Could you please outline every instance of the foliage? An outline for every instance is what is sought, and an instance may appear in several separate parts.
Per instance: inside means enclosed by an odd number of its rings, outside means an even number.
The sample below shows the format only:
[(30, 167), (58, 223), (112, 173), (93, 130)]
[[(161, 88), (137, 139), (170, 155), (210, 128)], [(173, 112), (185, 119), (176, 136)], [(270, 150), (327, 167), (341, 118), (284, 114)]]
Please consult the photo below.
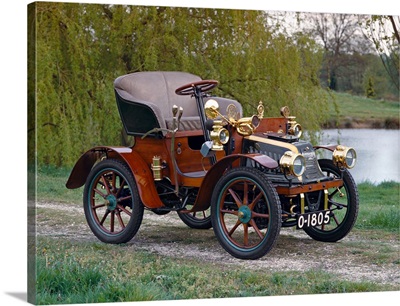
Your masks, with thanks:
[(119, 145), (121, 125), (114, 98), (113, 80), (120, 75), (137, 71), (156, 70), (172, 70), (187, 71), (198, 75), (205, 79), (210, 78), (219, 80), (221, 85), (215, 94), (236, 99), (243, 104), (246, 115), (254, 112), (258, 101), (262, 100), (266, 104), (267, 115), (278, 116), (280, 106), (289, 105), (305, 129), (316, 130), (325, 119), (328, 96), (319, 88), (318, 71), (322, 57), (321, 50), (314, 41), (302, 33), (289, 37), (279, 34), (274, 27), (267, 26), (268, 13), (261, 11), (139, 6), (35, 2), (36, 66), (36, 96), (29, 95), (29, 105), (34, 104), (36, 98), (36, 126), (28, 126), (30, 145), (37, 135), (37, 158), (40, 163), (71, 166), (81, 154), (94, 145)]
[(372, 98), (376, 96), (374, 88), (374, 84), (373, 79), (374, 78), (370, 77), (369, 76), (366, 90), (366, 97), (368, 98)]
[(399, 38), (398, 34), (399, 20), (398, 16), (378, 16), (324, 13), (320, 14), (312, 13), (302, 13), (298, 15), (300, 26), (307, 33), (324, 48), (324, 57), (319, 76), (322, 85), (338, 92), (346, 92), (357, 95), (364, 95), (368, 86), (368, 81), (371, 76), (375, 83), (375, 93), (377, 98), (384, 98), (399, 101), (399, 61), (398, 54)]
[(400, 66), (399, 58), (400, 44), (400, 16), (378, 16), (374, 15), (367, 19), (363, 24), (365, 32), (368, 37), (373, 43), (377, 52), (380, 56), (383, 64), (394, 85), (397, 89), (398, 92), (400, 88), (399, 80)]

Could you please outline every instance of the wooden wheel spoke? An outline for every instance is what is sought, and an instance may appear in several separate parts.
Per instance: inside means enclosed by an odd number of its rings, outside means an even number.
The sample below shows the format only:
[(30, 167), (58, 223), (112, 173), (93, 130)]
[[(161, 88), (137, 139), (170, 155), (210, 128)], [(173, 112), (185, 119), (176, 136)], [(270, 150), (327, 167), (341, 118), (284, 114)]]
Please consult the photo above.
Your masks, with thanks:
[(334, 220), (337, 226), (339, 226), (340, 223), (334, 213), (332, 213), (332, 217)]
[(116, 188), (116, 175), (114, 171), (112, 174), (111, 184), (112, 190), (114, 190), (115, 192)]
[(202, 213), (203, 217), (200, 216), (200, 218), (201, 218), (205, 219), (206, 217), (206, 212), (204, 211), (198, 212), (194, 211), (196, 212), (193, 212), (192, 216), (194, 217), (192, 218), (196, 218), (196, 214), (198, 213)]
[(254, 199), (250, 205), (249, 203), (249, 207), (252, 211), (253, 210), (256, 203), (260, 200), (263, 195), (263, 194), (261, 191)]
[(245, 180), (244, 182), (243, 191), (243, 205), (248, 205), (248, 184)]
[(250, 223), (260, 238), (261, 239), (265, 238), (264, 237), (263, 233), (261, 232), (256, 223), (253, 218), (252, 220), (251, 218)]
[(120, 185), (120, 187), (119, 187), (117, 192), (116, 193), (116, 197), (118, 197), (121, 191), (122, 189), (123, 191), (123, 187), (124, 187), (126, 183), (124, 179), (123, 179)]
[(236, 210), (229, 210), (221, 209), (220, 212), (226, 214), (232, 214), (237, 216), (238, 215), (238, 211)]
[(238, 195), (233, 189), (229, 188), (228, 191), (229, 193), (233, 198), (235, 202), (238, 207), (241, 207), (243, 204)]
[(102, 175), (101, 178), (103, 185), (105, 188), (107, 192), (107, 194), (108, 194), (112, 193), (110, 192), (110, 188), (109, 187), (106, 179), (104, 175)]
[(119, 223), (123, 230), (125, 227), (125, 225), (123, 221), (119, 210), (117, 210), (116, 213)]
[(94, 190), (95, 193), (99, 194), (102, 198), (106, 198), (106, 195), (102, 192), (96, 188)]
[(232, 235), (236, 230), (241, 223), (239, 220), (238, 220), (234, 226), (229, 232), (228, 235), (231, 236), (232, 236)]
[(111, 214), (110, 229), (111, 232), (114, 232), (115, 228), (114, 229), (115, 223), (115, 211), (112, 211)]
[(132, 197), (130, 194), (129, 196), (121, 197), (123, 198), (118, 198), (117, 200), (119, 203), (126, 200), (133, 198)]
[(94, 210), (99, 208), (104, 207), (107, 205), (103, 203), (101, 204), (92, 206), (92, 210), (93, 208)]
[(263, 214), (252, 211), (252, 216), (253, 218), (256, 217), (269, 219), (270, 215), (269, 217), (269, 214)]
[(243, 222), (244, 234), (244, 238), (243, 242), (245, 246), (247, 246), (249, 242), (248, 239), (248, 224), (244, 223)]
[(103, 217), (100, 222), (100, 225), (104, 225), (103, 224), (110, 212), (111, 211), (107, 210), (106, 211)]
[(129, 216), (130, 216), (133, 214), (121, 205), (117, 205), (117, 208), (124, 212), (125, 213)]

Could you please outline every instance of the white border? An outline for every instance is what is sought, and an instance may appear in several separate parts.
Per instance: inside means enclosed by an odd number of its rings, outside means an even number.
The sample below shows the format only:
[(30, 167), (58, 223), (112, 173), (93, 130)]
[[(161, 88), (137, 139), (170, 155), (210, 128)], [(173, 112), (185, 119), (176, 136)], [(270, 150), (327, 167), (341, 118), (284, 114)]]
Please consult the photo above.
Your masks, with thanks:
[[(0, 268), (1, 284), (0, 301), (1, 305), (26, 305), (25, 301), (21, 300), (27, 290), (26, 265), (27, 260), (26, 191), (26, 136), (27, 126), (26, 121), (27, 115), (26, 110), (27, 50), (26, 46), (27, 36), (27, 4), (33, 1), (22, 0), (14, 1), (10, 0), (2, 5), (1, 30), (1, 72), (2, 114), (0, 122), (1, 140), (1, 179), (0, 183), (2, 187), (0, 201), (1, 213), (0, 217), (1, 235)], [(283, 0), (263, 3), (259, 0), (242, 1), (216, 0), (153, 0), (149, 1), (141, 0), (126, 0), (80, 1), (70, 0), (70, 2), (104, 3), (123, 4), (223, 8), (248, 9), (259, 9), (281, 11), (324, 12), (343, 13), (400, 15), (400, 2), (386, 0), (376, 1), (372, 0), (358, 1), (339, 0), (333, 1), (313, 1), (309, 0), (295, 1)], [(251, 298), (247, 302), (242, 299), (193, 300), (189, 301), (147, 302), (122, 303), (125, 305), (201, 305), (205, 303), (226, 303), (237, 305), (244, 303), (267, 303), (271, 305), (285, 305), (320, 304), (325, 306), (334, 305), (343, 302), (348, 305), (355, 302), (359, 304), (366, 302), (376, 304), (393, 301), (400, 300), (400, 292), (384, 293), (336, 294), (310, 296)], [(107, 304), (89, 304), (92, 305), (111, 305)]]

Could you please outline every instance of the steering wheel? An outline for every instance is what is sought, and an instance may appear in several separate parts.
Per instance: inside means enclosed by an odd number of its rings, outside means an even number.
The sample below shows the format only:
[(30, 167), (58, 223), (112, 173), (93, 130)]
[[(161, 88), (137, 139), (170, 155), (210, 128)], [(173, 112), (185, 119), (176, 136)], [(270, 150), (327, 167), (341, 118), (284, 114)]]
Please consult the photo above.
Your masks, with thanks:
[(193, 95), (195, 92), (195, 88), (196, 88), (202, 92), (206, 92), (212, 89), (218, 85), (218, 81), (214, 80), (200, 80), (202, 81), (193, 82), (182, 86), (176, 89), (175, 92), (178, 95)]

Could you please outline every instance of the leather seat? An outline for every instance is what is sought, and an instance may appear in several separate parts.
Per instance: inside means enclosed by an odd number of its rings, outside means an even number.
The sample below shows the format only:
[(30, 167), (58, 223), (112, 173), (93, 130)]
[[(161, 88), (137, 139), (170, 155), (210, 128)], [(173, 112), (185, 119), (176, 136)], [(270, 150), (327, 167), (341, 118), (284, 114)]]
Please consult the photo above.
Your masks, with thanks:
[[(184, 72), (170, 71), (152, 71), (148, 72), (140, 72), (124, 75), (117, 78), (114, 83), (118, 107), (120, 112), (121, 117), (128, 134), (142, 134), (155, 127), (166, 128), (172, 129), (172, 108), (174, 104), (183, 108), (183, 113), (180, 125), (180, 130), (201, 130), (200, 120), (196, 104), (195, 98), (190, 96), (183, 96), (175, 94), (175, 90), (183, 85), (202, 80), (199, 76)], [(242, 113), (242, 106), (236, 101), (228, 99), (213, 97), (220, 105), (220, 111), (224, 114), (227, 106), (232, 103), (236, 105), (241, 115)], [(151, 117), (145, 110), (150, 111), (154, 117), (155, 124), (150, 123), (148, 127), (146, 123), (148, 123)], [(205, 101), (210, 98), (204, 98)]]

